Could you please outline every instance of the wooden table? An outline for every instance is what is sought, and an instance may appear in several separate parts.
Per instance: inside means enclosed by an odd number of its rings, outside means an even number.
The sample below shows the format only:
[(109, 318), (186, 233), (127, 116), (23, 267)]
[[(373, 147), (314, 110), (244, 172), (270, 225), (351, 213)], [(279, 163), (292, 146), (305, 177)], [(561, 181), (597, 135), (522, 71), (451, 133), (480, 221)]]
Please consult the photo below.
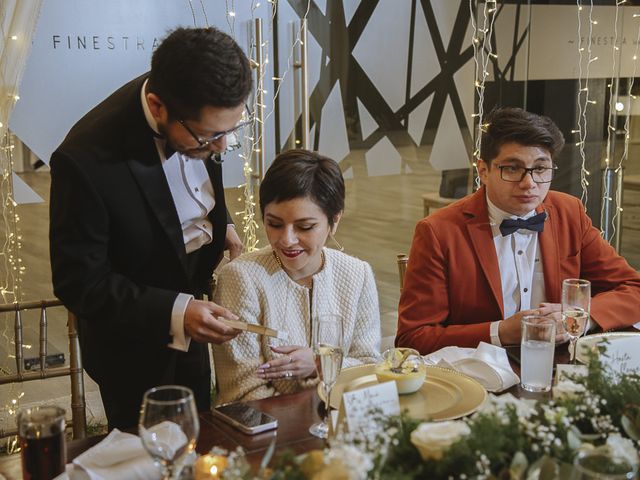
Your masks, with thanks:
[[(239, 446), (243, 447), (251, 464), (255, 466), (259, 464), (264, 453), (275, 436), (278, 450), (289, 448), (297, 454), (325, 446), (325, 441), (308, 434), (308, 427), (321, 419), (319, 412), (320, 401), (314, 388), (299, 393), (253, 401), (247, 403), (278, 419), (279, 426), (276, 430), (256, 435), (247, 435), (213, 417), (210, 412), (200, 413), (200, 433), (197, 445), (197, 453), (206, 453), (215, 445), (232, 451)], [(10, 480), (22, 480), (21, 460), (19, 453), (15, 455), (0, 457), (0, 473)], [(103, 439), (104, 435), (68, 442), (67, 461), (71, 462), (77, 456)]]
[[(247, 435), (213, 417), (209, 411), (200, 414), (201, 427), (197, 445), (197, 453), (207, 453), (213, 446), (219, 446), (228, 450), (233, 450), (238, 446), (243, 447), (251, 464), (257, 466), (275, 436), (278, 450), (291, 449), (297, 454), (325, 446), (325, 441), (309, 435), (307, 427), (320, 420), (319, 408), (320, 401), (314, 388), (298, 393), (248, 402), (247, 403), (278, 419), (278, 430), (255, 435)], [(9, 480), (20, 480), (22, 476), (20, 454), (0, 458), (0, 472)], [(103, 435), (80, 440), (75, 440), (68, 443), (67, 462), (71, 461), (77, 456), (103, 439)], [(549, 394), (534, 394), (524, 391), (517, 385), (507, 391), (518, 397), (531, 398), (545, 398)], [(566, 344), (556, 348), (554, 363), (568, 363), (569, 357)], [(519, 363), (511, 359), (512, 368), (519, 376), (520, 372)], [(513, 351), (519, 358), (519, 347), (507, 347)]]

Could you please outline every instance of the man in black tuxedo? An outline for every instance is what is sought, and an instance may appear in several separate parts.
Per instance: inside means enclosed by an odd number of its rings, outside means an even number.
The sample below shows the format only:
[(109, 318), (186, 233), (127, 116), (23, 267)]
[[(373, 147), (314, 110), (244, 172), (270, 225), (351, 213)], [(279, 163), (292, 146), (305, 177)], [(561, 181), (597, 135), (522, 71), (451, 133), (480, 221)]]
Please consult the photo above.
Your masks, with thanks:
[(210, 368), (207, 342), (223, 343), (239, 333), (216, 318), (238, 318), (223, 307), (201, 299), (208, 291), (212, 273), (226, 247), (234, 258), (243, 247), (227, 215), (220, 166), (213, 157), (226, 149), (226, 135), (242, 127), (246, 101), (251, 89), (251, 72), (247, 57), (231, 37), (215, 29), (179, 29), (171, 33), (153, 53), (151, 72), (129, 82), (87, 113), (72, 129), (51, 158), (50, 245), (54, 292), (79, 319), (79, 330), (85, 370), (99, 385), (110, 428), (126, 428), (136, 425), (144, 390), (161, 384), (179, 384), (193, 388), (199, 410), (210, 408)]

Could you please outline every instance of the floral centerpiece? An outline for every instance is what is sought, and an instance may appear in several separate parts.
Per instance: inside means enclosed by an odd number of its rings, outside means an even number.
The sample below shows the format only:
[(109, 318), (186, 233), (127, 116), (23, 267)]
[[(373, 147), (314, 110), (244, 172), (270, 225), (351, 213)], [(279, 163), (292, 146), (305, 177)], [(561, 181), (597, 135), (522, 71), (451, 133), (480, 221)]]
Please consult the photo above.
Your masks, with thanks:
[[(431, 479), (515, 479), (526, 478), (555, 479), (570, 478), (573, 460), (578, 452), (595, 448), (605, 449), (637, 466), (640, 435), (640, 373), (617, 374), (605, 369), (596, 352), (591, 357), (587, 374), (583, 376), (571, 375), (554, 389), (554, 398), (550, 401), (537, 401), (518, 399), (509, 394), (492, 397), (482, 409), (471, 417), (455, 421), (434, 423), (417, 421), (404, 414), (393, 417), (376, 417), (368, 429), (350, 433), (340, 432), (327, 449), (308, 452), (302, 458), (286, 453), (277, 458), (270, 469), (262, 470), (259, 477), (281, 480)], [(230, 469), (221, 476), (229, 479), (258, 478), (250, 472)]]

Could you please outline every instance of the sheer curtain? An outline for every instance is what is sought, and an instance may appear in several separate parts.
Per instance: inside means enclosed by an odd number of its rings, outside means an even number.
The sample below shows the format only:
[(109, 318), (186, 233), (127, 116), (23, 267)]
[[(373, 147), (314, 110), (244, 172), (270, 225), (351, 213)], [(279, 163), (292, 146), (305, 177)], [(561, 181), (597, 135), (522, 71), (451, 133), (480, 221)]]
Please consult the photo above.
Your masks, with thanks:
[(16, 100), (20, 80), (32, 42), (32, 37), (43, 0), (32, 0), (28, 2), (17, 0), (3, 0), (0, 4), (0, 26), (1, 30), (0, 57), (0, 121), (2, 125), (0, 129), (0, 135), (5, 135), (9, 116)]
[(43, 0), (22, 1), (18, 0), (0, 0), (0, 200), (1, 204), (0, 239), (2, 261), (0, 263), (0, 295), (4, 303), (20, 300), (20, 279), (21, 271), (19, 250), (20, 246), (20, 238), (17, 225), (18, 217), (15, 209), (16, 205), (13, 194), (13, 174), (12, 141), (8, 126), (9, 117), (18, 98), (18, 88), (32, 42), (32, 38)]

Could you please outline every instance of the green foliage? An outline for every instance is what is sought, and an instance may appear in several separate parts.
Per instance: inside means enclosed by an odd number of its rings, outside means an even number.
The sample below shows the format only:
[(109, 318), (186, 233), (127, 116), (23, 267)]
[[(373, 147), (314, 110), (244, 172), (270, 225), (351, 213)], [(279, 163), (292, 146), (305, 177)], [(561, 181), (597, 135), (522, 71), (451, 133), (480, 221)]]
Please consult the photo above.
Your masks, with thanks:
[(301, 469), (295, 455), (292, 451), (288, 449), (277, 455), (272, 466), (273, 473), (270, 479), (273, 480), (305, 480), (305, 476)]
[(604, 444), (610, 434), (617, 433), (637, 441), (640, 436), (640, 376), (637, 372), (623, 375), (614, 375), (604, 367), (597, 352), (591, 354), (587, 376), (569, 376), (573, 382), (584, 387), (584, 391), (575, 395), (567, 394), (551, 401), (531, 402), (501, 396), (490, 407), (464, 420), (470, 431), (443, 450), (441, 458), (424, 460), (411, 441), (411, 434), (421, 422), (409, 417), (406, 412), (391, 418), (372, 417), (372, 424), (377, 425), (378, 430), (359, 435), (351, 434), (333, 441), (329, 450), (312, 452), (301, 458), (287, 451), (278, 457), (272, 467), (271, 480), (300, 480), (312, 478), (330, 463), (331, 453), (345, 447), (354, 448), (370, 458), (369, 470), (361, 473), (372, 479), (399, 480), (422, 479), (496, 479), (515, 480), (524, 478), (553, 479), (571, 477), (572, 462), (577, 450), (584, 442), (596, 446)]

